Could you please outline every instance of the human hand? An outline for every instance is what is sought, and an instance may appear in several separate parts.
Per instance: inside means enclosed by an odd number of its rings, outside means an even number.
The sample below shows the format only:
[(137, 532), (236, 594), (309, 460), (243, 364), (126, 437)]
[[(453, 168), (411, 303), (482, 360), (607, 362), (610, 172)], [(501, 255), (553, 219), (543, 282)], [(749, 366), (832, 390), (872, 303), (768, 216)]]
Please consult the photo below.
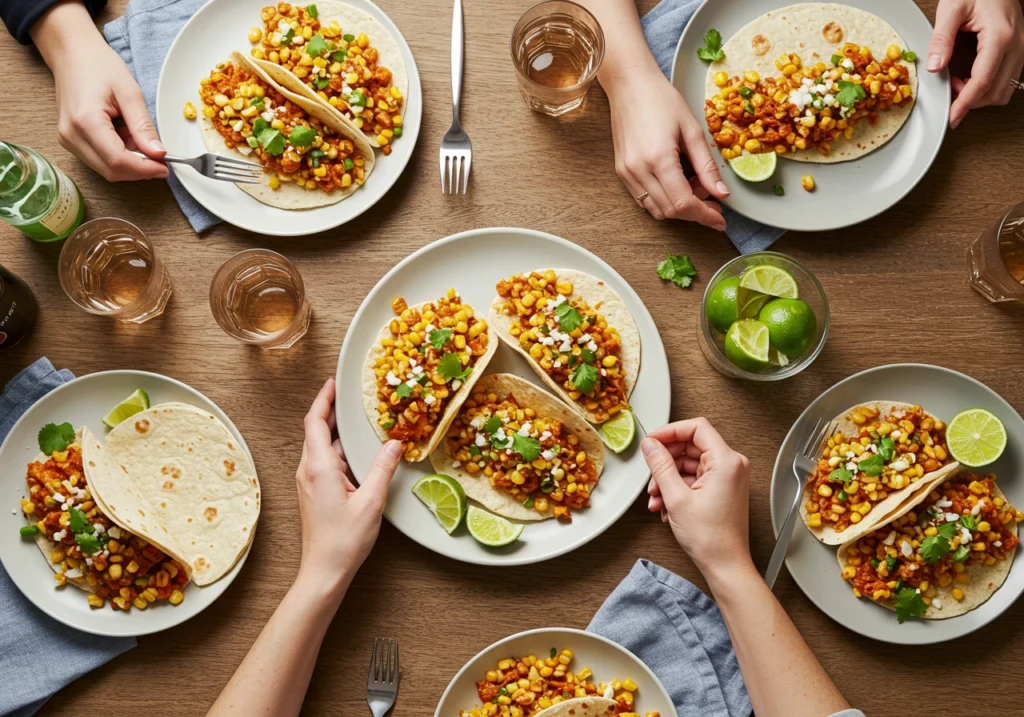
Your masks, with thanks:
[[(655, 65), (643, 68), (624, 68), (619, 73), (602, 79), (602, 83), (609, 98), (616, 170), (634, 199), (645, 193), (649, 195), (639, 203), (657, 219), (671, 218), (695, 221), (717, 230), (724, 230), (726, 225), (721, 206), (709, 197), (722, 198), (728, 196), (729, 190), (722, 180), (699, 123), (683, 99)], [(698, 174), (688, 182), (684, 175), (679, 154), (686, 154)]]
[(301, 459), (296, 474), (301, 522), (302, 544), (301, 572), (333, 587), (342, 588), (364, 561), (374, 544), (378, 534), (389, 485), (402, 454), (402, 444), (398, 441), (390, 441), (381, 448), (369, 472), (358, 488), (353, 484), (339, 440), (332, 440), (336, 420), (333, 408), (336, 390), (334, 379), (329, 379), (318, 394), (304, 420), (305, 438)]
[(62, 2), (51, 8), (31, 29), (30, 34), (54, 75), (58, 109), (58, 134), (61, 145), (74, 154), (109, 181), (149, 179), (167, 177), (168, 171), (163, 163), (139, 157), (130, 151), (136, 149), (155, 159), (166, 154), (147, 111), (141, 89), (117, 53), (107, 45), (80, 2)]
[(731, 449), (705, 418), (695, 418), (668, 424), (649, 434), (640, 447), (653, 474), (648, 490), (650, 511), (661, 513), (663, 522), (668, 522), (678, 542), (706, 577), (709, 571), (752, 566), (749, 545), (748, 509), (749, 497), (749, 463), (746, 457)]
[(977, 53), (968, 78), (952, 77), (951, 82), (955, 99), (950, 110), (950, 126), (955, 129), (971, 109), (992, 105), (1006, 105), (1016, 89), (1009, 83), (1019, 78), (1024, 67), (1024, 15), (1019, 0), (940, 0), (936, 14), (935, 27), (928, 53), (927, 69), (931, 72), (941, 71), (951, 60), (958, 30), (977, 34)]

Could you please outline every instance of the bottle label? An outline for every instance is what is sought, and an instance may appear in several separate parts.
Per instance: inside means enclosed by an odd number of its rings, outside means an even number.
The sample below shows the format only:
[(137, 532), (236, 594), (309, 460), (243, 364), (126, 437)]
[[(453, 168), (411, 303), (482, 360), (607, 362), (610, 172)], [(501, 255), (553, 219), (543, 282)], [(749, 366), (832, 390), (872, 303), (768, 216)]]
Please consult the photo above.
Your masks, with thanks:
[(80, 196), (73, 182), (62, 172), (54, 168), (58, 183), (55, 202), (50, 212), (39, 220), (41, 224), (58, 236), (62, 235), (70, 229), (78, 216)]

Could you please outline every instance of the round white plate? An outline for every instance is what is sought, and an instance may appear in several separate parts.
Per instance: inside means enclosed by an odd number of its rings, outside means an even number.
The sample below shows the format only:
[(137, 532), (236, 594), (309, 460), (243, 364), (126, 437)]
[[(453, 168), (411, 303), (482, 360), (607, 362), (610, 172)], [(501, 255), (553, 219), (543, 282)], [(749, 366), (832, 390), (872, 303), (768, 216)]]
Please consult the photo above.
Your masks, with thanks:
[[(699, 121), (712, 148), (712, 154), (731, 193), (724, 204), (743, 215), (772, 226), (801, 231), (825, 231), (863, 222), (896, 204), (924, 177), (940, 149), (948, 124), (951, 90), (947, 71), (935, 75), (924, 69), (932, 30), (928, 20), (913, 0), (859, 0), (852, 5), (877, 15), (891, 24), (918, 56), (918, 97), (910, 116), (896, 136), (879, 149), (856, 160), (829, 165), (798, 162), (780, 158), (774, 177), (761, 183), (748, 183), (736, 177), (716, 147), (704, 119), (705, 81), (709, 65), (698, 59), (697, 49), (702, 46), (705, 33), (712, 28), (719, 30), (725, 43), (745, 25), (762, 14), (796, 3), (783, 0), (719, 0), (704, 3), (695, 13), (679, 41), (673, 64), (672, 81)], [(814, 193), (802, 190), (799, 178), (810, 173), (817, 183)], [(785, 197), (776, 197), (771, 187), (780, 183), (785, 189)]]
[[(602, 279), (622, 297), (638, 326), (642, 344), (641, 371), (630, 401), (642, 425), (652, 430), (669, 421), (671, 389), (669, 367), (657, 327), (638, 295), (609, 265), (586, 250), (562, 238), (531, 230), (511, 228), (488, 228), (461, 233), (437, 241), (408, 256), (385, 275), (367, 296), (351, 323), (341, 349), (337, 374), (338, 400), (337, 424), (350, 466), (357, 478), (365, 475), (381, 445), (362, 408), (360, 377), (366, 357), (382, 326), (395, 316), (390, 305), (393, 298), (401, 295), (411, 304), (436, 299), (453, 286), (475, 310), (486, 314), (496, 294), (495, 283), (513, 273), (548, 267), (577, 269)], [(518, 565), (542, 561), (574, 550), (602, 533), (624, 513), (644, 488), (650, 473), (637, 446), (640, 440), (620, 456), (606, 450), (606, 464), (590, 508), (574, 513), (570, 525), (553, 519), (529, 523), (519, 541), (502, 549), (489, 549), (476, 542), (462, 526), (450, 537), (410, 488), (420, 477), (435, 472), (427, 459), (415, 464), (402, 463), (391, 485), (385, 516), (402, 532), (425, 547), (460, 561), (489, 565)], [(485, 373), (514, 373), (548, 390), (522, 357), (501, 344)]]
[(212, 585), (200, 589), (190, 582), (184, 590), (185, 599), (179, 606), (159, 602), (143, 612), (134, 608), (128, 613), (113, 610), (108, 604), (98, 609), (90, 608), (86, 601), (87, 593), (71, 585), (57, 589), (52, 570), (34, 541), (21, 538), (18, 530), (27, 524), (20, 509), (20, 501), (27, 496), (26, 468), (40, 453), (37, 438), (38, 430), (47, 424), (68, 422), (77, 429), (86, 425), (100, 438), (108, 432), (101, 419), (118, 402), (140, 387), (147, 392), (153, 405), (169, 402), (183, 402), (210, 412), (222, 420), (245, 451), (250, 453), (244, 439), (226, 414), (204, 395), (183, 383), (158, 374), (128, 370), (118, 370), (85, 375), (54, 389), (31, 407), (13, 427), (0, 448), (0, 561), (10, 577), (25, 596), (41, 610), (62, 623), (89, 633), (112, 636), (140, 636), (173, 627), (198, 614), (216, 600), (235, 579), (248, 555), (248, 548), (229, 573)]
[(593, 672), (592, 683), (609, 682), (615, 679), (632, 679), (638, 686), (635, 711), (643, 716), (646, 712), (659, 711), (662, 717), (675, 717), (677, 713), (665, 688), (651, 670), (633, 654), (613, 641), (596, 634), (568, 628), (542, 628), (519, 633), (503, 639), (484, 649), (463, 666), (448, 685), (434, 713), (434, 717), (454, 717), (462, 710), (480, 706), (480, 700), (475, 683), (483, 678), (487, 670), (493, 670), (501, 659), (524, 656), (530, 654), (546, 657), (552, 648), (573, 650), (576, 669), (590, 667)]
[[(422, 115), (422, 96), (419, 75), (411, 50), (398, 28), (382, 10), (368, 0), (343, 0), (378, 20), (396, 39), (408, 70), (409, 84), (404, 102), (402, 137), (393, 143), (394, 151), (388, 156), (378, 153), (375, 168), (362, 188), (337, 204), (313, 209), (289, 211), (265, 205), (230, 183), (205, 177), (188, 167), (171, 165), (176, 177), (194, 198), (208, 210), (231, 224), (256, 233), (279, 236), (307, 235), (331, 229), (352, 220), (374, 205), (395, 183), (411, 158), (419, 133)], [(197, 108), (201, 108), (198, 96), (199, 81), (235, 50), (247, 56), (251, 47), (246, 35), (253, 26), (261, 26), (260, 10), (268, 4), (267, 0), (211, 0), (186, 23), (171, 46), (163, 65), (157, 90), (156, 119), (161, 139), (171, 155), (193, 157), (208, 152), (198, 131), (203, 117), (190, 122), (181, 114), (186, 101), (192, 101)]]
[[(1011, 504), (1018, 507), (1024, 505), (1024, 419), (1001, 397), (985, 385), (959, 372), (927, 364), (896, 364), (870, 369), (849, 377), (827, 390), (803, 412), (785, 438), (774, 467), (770, 491), (772, 524), (777, 535), (795, 496), (796, 482), (792, 474), (792, 460), (802, 441), (820, 418), (833, 418), (849, 408), (865, 402), (880, 399), (918, 404), (940, 419), (947, 421), (963, 409), (978, 407), (987, 409), (1002, 419), (1008, 434), (1008, 445), (1001, 459), (981, 470), (995, 473), (1000, 487)], [(926, 644), (950, 640), (973, 632), (996, 618), (1012, 605), (1024, 590), (1024, 564), (1020, 555), (1016, 557), (1006, 581), (989, 600), (973, 611), (945, 620), (912, 620), (898, 625), (895, 613), (866, 599), (856, 599), (848, 582), (842, 580), (836, 556), (837, 547), (821, 544), (799, 520), (788, 551), (786, 566), (796, 583), (819, 608), (837, 622), (867, 637), (887, 642), (908, 645)]]

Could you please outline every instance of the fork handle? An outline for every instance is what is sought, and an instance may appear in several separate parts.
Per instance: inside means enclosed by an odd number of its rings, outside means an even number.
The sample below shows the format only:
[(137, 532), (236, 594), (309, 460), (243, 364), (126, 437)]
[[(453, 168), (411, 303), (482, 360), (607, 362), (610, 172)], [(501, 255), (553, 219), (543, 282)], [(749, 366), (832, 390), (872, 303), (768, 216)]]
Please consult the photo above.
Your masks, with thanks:
[(131, 153), (143, 159), (147, 159), (153, 161), (167, 163), (178, 163), (191, 165), (193, 160), (176, 156), (174, 155), (166, 154), (161, 158), (152, 158), (139, 151), (131, 150)]
[(781, 530), (764, 576), (767, 585), (771, 590), (779, 574), (787, 553), (799, 507), (803, 491), (798, 489), (796, 496)]
[(462, 0), (454, 0), (452, 29), (451, 62), (453, 109), (453, 117), (455, 124), (459, 124), (461, 95), (463, 74), (464, 36)]

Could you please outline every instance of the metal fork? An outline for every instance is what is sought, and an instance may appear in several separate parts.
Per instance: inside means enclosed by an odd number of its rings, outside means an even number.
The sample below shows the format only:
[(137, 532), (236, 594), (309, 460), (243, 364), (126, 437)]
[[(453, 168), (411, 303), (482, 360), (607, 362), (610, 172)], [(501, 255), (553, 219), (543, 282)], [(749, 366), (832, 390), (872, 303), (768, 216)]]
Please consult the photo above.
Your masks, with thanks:
[(452, 53), (451, 60), (453, 107), (453, 123), (442, 139), (440, 150), (440, 172), (442, 193), (455, 194), (466, 194), (471, 165), (472, 152), (470, 139), (460, 125), (460, 106), (463, 71), (463, 50), (464, 42), (462, 0), (454, 0), (452, 31)]
[(800, 450), (794, 458), (792, 468), (796, 483), (796, 494), (792, 505), (780, 532), (767, 569), (764, 578), (769, 588), (773, 588), (785, 558), (800, 504), (803, 496), (806, 481), (812, 478), (816, 470), (821, 447), (838, 429), (838, 420), (826, 421), (820, 418), (814, 429), (807, 434)]
[(367, 684), (367, 702), (374, 717), (384, 717), (395, 704), (400, 680), (398, 640), (383, 638), (375, 638)]
[[(203, 175), (218, 180), (228, 181), (238, 184), (252, 184), (259, 183), (264, 170), (262, 165), (212, 153), (206, 153), (194, 158), (185, 158), (167, 154), (160, 161), (188, 165)], [(133, 154), (145, 159), (153, 159), (140, 152), (133, 150)]]

